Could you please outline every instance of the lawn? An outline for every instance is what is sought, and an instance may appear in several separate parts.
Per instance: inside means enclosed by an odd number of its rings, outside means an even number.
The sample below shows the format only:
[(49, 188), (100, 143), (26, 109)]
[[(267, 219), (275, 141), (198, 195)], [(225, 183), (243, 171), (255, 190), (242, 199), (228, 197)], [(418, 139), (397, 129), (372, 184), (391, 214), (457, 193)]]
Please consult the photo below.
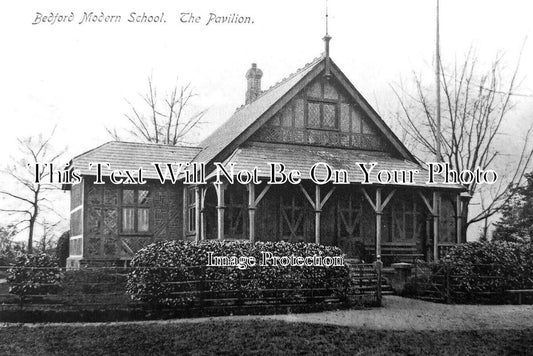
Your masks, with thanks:
[(512, 330), (450, 331), (379, 331), (338, 326), (263, 320), (242, 321), (213, 321), (193, 323), (157, 323), (81, 325), (56, 325), (29, 327), (23, 326), (0, 327), (0, 355), (55, 354), (65, 355), (80, 354), (127, 354), (131, 355), (186, 354), (202, 355), (207, 354), (300, 355), (304, 354), (367, 355), (383, 354), (388, 355), (447, 355), (451, 354), (472, 355), (525, 355), (533, 349), (533, 329)]

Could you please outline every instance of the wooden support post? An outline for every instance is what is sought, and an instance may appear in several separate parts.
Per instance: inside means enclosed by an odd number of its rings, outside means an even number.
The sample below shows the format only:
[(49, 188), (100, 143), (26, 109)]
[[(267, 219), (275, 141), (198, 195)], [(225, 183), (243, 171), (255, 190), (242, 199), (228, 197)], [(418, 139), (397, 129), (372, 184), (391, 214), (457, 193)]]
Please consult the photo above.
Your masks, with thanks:
[(456, 240), (457, 244), (460, 244), (462, 239), (461, 240), (462, 230), (462, 207), (461, 198), (460, 194), (457, 194), (456, 199)]
[(249, 183), (248, 186), (248, 202), (249, 224), (249, 238), (250, 242), (254, 242), (255, 240), (255, 212), (256, 208), (255, 199), (255, 186), (253, 183)]
[(426, 240), (424, 250), (424, 252), (426, 256), (426, 262), (431, 262), (431, 257), (433, 248), (434, 247), (429, 245), (429, 241), (431, 241), (432, 220), (432, 215), (427, 215), (425, 223), (426, 223), (426, 232), (425, 236)]
[(320, 231), (321, 211), (322, 207), (321, 202), (321, 190), (319, 185), (315, 185), (315, 207), (314, 205), (315, 211), (315, 242), (316, 244), (320, 244)]
[(380, 259), (375, 262), (375, 268), (377, 276), (376, 293), (376, 297), (378, 306), (382, 306), (382, 274), (383, 264), (381, 260)]
[(219, 240), (223, 240), (225, 236), (224, 231), (224, 208), (225, 210), (224, 201), (224, 193), (226, 188), (226, 184), (222, 183), (213, 183), (216, 190), (217, 196), (217, 237)]
[(201, 191), (200, 209), (200, 215), (201, 219), (200, 226), (201, 230), (200, 235), (200, 240), (205, 240), (206, 238), (206, 229), (205, 208), (205, 199), (207, 191), (207, 186), (203, 187), (202, 187)]
[(438, 250), (439, 228), (440, 202), (440, 193), (434, 190), (431, 204), (424, 194), (422, 192), (418, 192), (424, 203), (428, 209), (432, 217), (433, 223), (433, 259), (436, 263), (438, 260)]
[(195, 186), (195, 241), (198, 242), (200, 241), (201, 233), (201, 189), (199, 186)]
[(438, 252), (439, 228), (440, 203), (440, 196), (439, 192), (435, 191), (433, 193), (433, 199), (432, 203), (433, 203), (432, 209), (433, 217), (433, 252), (434, 262), (437, 262), (439, 259)]
[(375, 244), (376, 260), (381, 262), (381, 253), (382, 231), (381, 227), (382, 223), (382, 215), (385, 208), (395, 194), (396, 190), (392, 190), (382, 202), (382, 188), (376, 188), (375, 203), (371, 198), (364, 188), (361, 188), (364, 195), (367, 200), (372, 207), (375, 213), (376, 217), (376, 233)]
[(382, 214), (383, 212), (381, 208), (381, 188), (377, 188), (376, 191), (376, 202), (375, 204), (377, 208), (375, 212), (376, 214), (376, 238), (375, 242), (376, 246), (375, 248), (376, 254), (376, 259), (377, 261), (381, 261), (381, 248), (382, 232), (381, 228), (382, 222)]
[(255, 212), (259, 203), (263, 198), (270, 188), (270, 185), (266, 185), (257, 197), (255, 195), (255, 186), (253, 183), (249, 183), (248, 186), (249, 195), (248, 198), (249, 223), (249, 239), (251, 242), (255, 242)]

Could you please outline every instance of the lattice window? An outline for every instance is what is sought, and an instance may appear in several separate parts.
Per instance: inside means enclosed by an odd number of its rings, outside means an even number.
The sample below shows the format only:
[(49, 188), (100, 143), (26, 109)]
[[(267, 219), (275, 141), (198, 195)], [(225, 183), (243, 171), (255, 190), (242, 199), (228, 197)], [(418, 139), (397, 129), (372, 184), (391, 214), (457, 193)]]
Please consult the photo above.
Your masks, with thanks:
[[(121, 232), (126, 233), (146, 233), (150, 232), (150, 210), (151, 192), (146, 189), (123, 189), (121, 197)], [(108, 222), (105, 220), (104, 225), (113, 231), (113, 227), (107, 226)], [(108, 215), (115, 215), (113, 214), (105, 214)]]
[(336, 130), (338, 127), (337, 108), (337, 104), (325, 102), (319, 102), (309, 101), (308, 104), (307, 123), (307, 127), (313, 129), (325, 129)]
[(308, 127), (315, 128), (320, 128), (320, 103), (310, 102), (309, 101), (308, 108)]
[(329, 128), (333, 129), (337, 127), (336, 112), (336, 105), (334, 104), (328, 104), (324, 103), (323, 106), (324, 115), (323, 121), (323, 125), (321, 125), (325, 128)]

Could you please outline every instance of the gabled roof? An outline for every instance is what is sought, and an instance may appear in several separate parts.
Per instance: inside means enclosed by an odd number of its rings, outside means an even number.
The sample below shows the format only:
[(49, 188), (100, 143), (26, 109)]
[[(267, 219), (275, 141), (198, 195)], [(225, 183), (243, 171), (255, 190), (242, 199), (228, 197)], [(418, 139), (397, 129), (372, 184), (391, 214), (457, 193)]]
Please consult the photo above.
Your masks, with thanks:
[[(119, 169), (122, 170), (136, 170), (142, 167), (145, 179), (157, 179), (158, 177), (155, 169), (151, 163), (191, 162), (201, 149), (197, 147), (181, 146), (171, 146), (158, 144), (111, 141), (75, 157), (71, 160), (71, 168), (78, 169), (81, 175), (96, 175), (96, 168), (89, 169), (89, 164), (92, 162), (110, 163), (111, 170)], [(103, 170), (103, 175), (108, 176), (111, 171), (107, 168)]]
[(275, 108), (279, 108), (277, 104), (293, 90), (292, 96), (296, 94), (299, 90), (294, 90), (300, 82), (308, 83), (324, 69), (324, 57), (318, 57), (296, 72), (263, 93), (253, 102), (241, 107), (226, 121), (220, 126), (199, 145), (204, 148), (194, 160), (198, 162), (204, 162), (207, 164), (216, 160), (220, 161), (224, 159), (224, 153), (229, 154), (227, 149), (240, 138), (248, 138), (255, 130), (249, 132), (253, 124), (256, 124), (259, 119), (272, 111), (272, 115), (276, 112)]
[(418, 163), (419, 161), (407, 148), (403, 143), (375, 110), (360, 93), (335, 63), (331, 61), (332, 66), (331, 73), (336, 77), (351, 96), (366, 113), (373, 122), (384, 135), (403, 158), (414, 161), (414, 162)]
[[(407, 185), (419, 187), (453, 189), (462, 190), (466, 189), (461, 185), (455, 184), (445, 184), (442, 176), (436, 176), (436, 184), (427, 184), (429, 177), (429, 171), (419, 164), (405, 159), (392, 157), (389, 153), (383, 152), (324, 147), (317, 147), (302, 145), (289, 145), (254, 142), (248, 142), (235, 150), (223, 163), (226, 170), (230, 172), (229, 165), (234, 164), (235, 173), (241, 170), (251, 170), (257, 167), (259, 177), (270, 179), (269, 162), (279, 162), (284, 164), (286, 171), (297, 170), (301, 172), (301, 178), (305, 180), (310, 179), (310, 168), (318, 162), (325, 162), (334, 170), (346, 170), (348, 174), (348, 180), (353, 183), (364, 181), (363, 171), (355, 164), (359, 162), (364, 163), (376, 162), (377, 164), (370, 174), (370, 183), (379, 184), (376, 178), (377, 171), (384, 169), (391, 171), (396, 170), (418, 170), (419, 174), (414, 174), (414, 184)], [(326, 179), (325, 170), (320, 168), (316, 171), (318, 179)]]
[[(273, 87), (269, 89), (253, 102), (239, 108), (235, 113), (200, 144), (203, 149), (194, 160), (198, 162), (205, 162), (209, 170), (209, 163), (224, 161), (239, 145), (243, 143), (285, 104), (310, 82), (321, 74), (325, 68), (326, 57), (319, 57)], [(389, 141), (401, 157), (417, 163), (416, 159), (364, 98), (330, 58), (331, 74), (343, 85), (346, 90), (359, 105)]]
[[(144, 179), (157, 179), (158, 175), (153, 166), (154, 162), (166, 163), (179, 162), (205, 162), (209, 173), (213, 166), (209, 163), (217, 162), (236, 163), (239, 169), (252, 168), (282, 158), (289, 169), (298, 169), (305, 175), (309, 168), (320, 159), (335, 168), (346, 169), (350, 172), (352, 181), (360, 181), (353, 162), (377, 162), (382, 169), (420, 169), (422, 175), (415, 181), (423, 183), (427, 180), (427, 173), (417, 160), (409, 151), (330, 58), (319, 57), (262, 93), (255, 101), (241, 107), (197, 147), (111, 141), (72, 159), (71, 167), (80, 171), (81, 175), (96, 175), (96, 168), (89, 169), (89, 162), (109, 162), (112, 170), (136, 170), (143, 167)], [(297, 94), (316, 78), (323, 74), (326, 66), (326, 60), (329, 60), (331, 76), (336, 79), (390, 143), (395, 151), (386, 153), (340, 148), (330, 148), (296, 145), (287, 146), (272, 144), (263, 145), (246, 141)], [(462, 189), (445, 184), (442, 188)], [(107, 176), (111, 171), (105, 167), (103, 174)], [(432, 187), (442, 187), (438, 184)]]

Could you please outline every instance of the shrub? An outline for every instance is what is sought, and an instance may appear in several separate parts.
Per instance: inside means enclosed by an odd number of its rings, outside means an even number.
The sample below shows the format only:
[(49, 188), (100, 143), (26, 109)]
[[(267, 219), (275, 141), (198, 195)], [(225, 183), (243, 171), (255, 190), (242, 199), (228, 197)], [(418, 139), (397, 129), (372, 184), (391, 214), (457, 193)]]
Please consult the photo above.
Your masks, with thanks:
[[(449, 263), (451, 268), (450, 273), (464, 276), (464, 278), (459, 279), (460, 287), (466, 291), (478, 292), (495, 290), (499, 288), (512, 289), (533, 288), (533, 247), (529, 244), (495, 241), (488, 242), (472, 242), (460, 245), (451, 250), (445, 263)], [(484, 278), (481, 276), (489, 276), (495, 278)]]
[(18, 256), (13, 266), (8, 271), (7, 281), (9, 285), (9, 293), (17, 295), (22, 299), (27, 296), (34, 295), (55, 294), (59, 289), (60, 275), (60, 271), (56, 257), (44, 254), (25, 254)]
[[(133, 299), (157, 305), (170, 306), (190, 304), (200, 299), (200, 290), (212, 294), (213, 298), (237, 295), (241, 297), (256, 298), (266, 297), (267, 290), (276, 290), (285, 298), (305, 298), (305, 293), (311, 288), (322, 288), (332, 295), (345, 298), (349, 282), (349, 272), (346, 266), (336, 267), (304, 266), (273, 266), (261, 264), (262, 252), (269, 252), (276, 256), (299, 256), (303, 257), (316, 255), (323, 257), (343, 256), (341, 250), (335, 247), (306, 243), (268, 242), (208, 241), (196, 243), (179, 240), (154, 243), (138, 251), (131, 262), (133, 269), (128, 278), (127, 290)], [(208, 266), (208, 255), (210, 251), (215, 256), (254, 256), (258, 264), (247, 268)]]
[(440, 285), (439, 289), (447, 286), (450, 292), (449, 296), (456, 302), (479, 302), (483, 301), (500, 302), (504, 300), (504, 291), (508, 289), (526, 289), (533, 288), (533, 247), (529, 244), (495, 241), (471, 242), (453, 247), (445, 259), (436, 264), (432, 264), (428, 266), (427, 274), (411, 279), (407, 288), (409, 294), (423, 294), (427, 287), (433, 285)]
[(66, 267), (66, 261), (69, 256), (69, 241), (70, 233), (67, 229), (59, 238), (55, 249), (55, 255), (58, 260), (59, 266), (62, 267)]

